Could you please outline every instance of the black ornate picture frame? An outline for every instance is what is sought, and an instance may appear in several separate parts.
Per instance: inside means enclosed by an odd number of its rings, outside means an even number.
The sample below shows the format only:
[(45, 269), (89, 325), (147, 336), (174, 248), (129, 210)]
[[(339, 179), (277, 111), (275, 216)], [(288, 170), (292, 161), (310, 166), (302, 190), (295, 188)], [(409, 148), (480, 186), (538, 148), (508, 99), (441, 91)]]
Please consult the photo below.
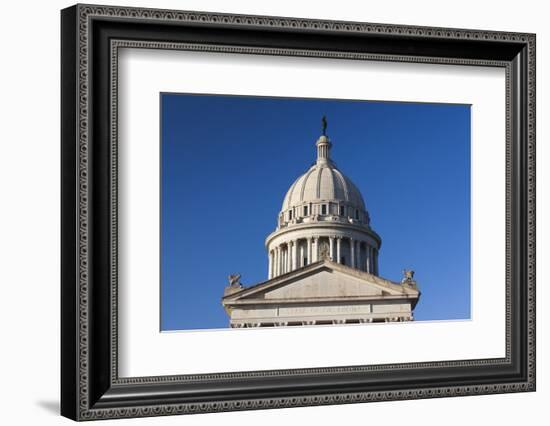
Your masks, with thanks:
[[(345, 22), (84, 5), (76, 5), (61, 12), (62, 88), (62, 181), (61, 386), (61, 414), (75, 420), (84, 420), (257, 409), (529, 391), (535, 391), (535, 34)], [(502, 358), (399, 364), (352, 366), (194, 375), (123, 378), (118, 376), (117, 275), (117, 197), (117, 53), (119, 48), (176, 49), (269, 55), (462, 65), (483, 65), (506, 69), (506, 356)]]

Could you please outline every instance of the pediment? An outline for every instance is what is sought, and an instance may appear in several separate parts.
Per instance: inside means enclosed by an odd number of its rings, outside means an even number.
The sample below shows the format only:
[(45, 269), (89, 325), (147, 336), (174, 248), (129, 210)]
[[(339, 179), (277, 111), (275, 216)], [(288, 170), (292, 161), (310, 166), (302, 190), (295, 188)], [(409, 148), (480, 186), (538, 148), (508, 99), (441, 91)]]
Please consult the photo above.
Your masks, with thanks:
[(381, 296), (384, 290), (377, 286), (365, 280), (347, 275), (327, 268), (314, 273), (294, 280), (290, 280), (281, 285), (265, 290), (262, 294), (264, 299), (290, 299), (329, 298), (367, 296)]
[(362, 298), (393, 296), (413, 296), (419, 293), (415, 290), (407, 289), (400, 285), (373, 275), (334, 263), (329, 261), (325, 261), (318, 264), (303, 268), (252, 287), (246, 288), (225, 298), (226, 302), (234, 301), (246, 302), (260, 300), (267, 302), (271, 300), (316, 300)]

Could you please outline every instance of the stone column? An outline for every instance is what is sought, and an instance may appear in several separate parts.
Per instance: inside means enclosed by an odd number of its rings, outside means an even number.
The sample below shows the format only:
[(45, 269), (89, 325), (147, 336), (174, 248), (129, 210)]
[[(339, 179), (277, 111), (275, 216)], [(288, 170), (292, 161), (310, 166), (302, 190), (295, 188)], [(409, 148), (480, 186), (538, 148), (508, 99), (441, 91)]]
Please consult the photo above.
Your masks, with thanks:
[(337, 246), (336, 255), (337, 257), (336, 261), (337, 263), (341, 263), (341, 242), (342, 238), (341, 237), (337, 237)]
[(370, 263), (371, 263), (370, 260), (371, 248), (367, 243), (367, 250), (365, 258), (366, 258), (367, 262), (365, 266), (367, 268), (367, 272), (370, 274), (372, 273)]
[(334, 241), (335, 237), (329, 237), (330, 249), (330, 260), (333, 261), (334, 261)]
[[(364, 271), (368, 270), (367, 269), (367, 247), (369, 246), (366, 242), (362, 242), (361, 245), (361, 269)], [(363, 246), (365, 246), (365, 251), (363, 251)]]
[(290, 272), (292, 269), (292, 244), (290, 241), (287, 245), (287, 272)]
[(273, 279), (276, 275), (277, 267), (277, 262), (276, 249), (275, 247), (272, 251), (273, 255), (272, 264), (272, 277)]
[(349, 244), (351, 252), (350, 256), (351, 258), (351, 267), (354, 268), (355, 268), (355, 240), (352, 238), (349, 239)]
[(319, 237), (314, 237), (314, 241), (313, 256), (313, 262), (317, 262), (319, 259)]
[(297, 239), (293, 241), (294, 254), (293, 259), (294, 267), (293, 265), (293, 270), (297, 269), (300, 267), (299, 256), (300, 256), (299, 251), (299, 246), (298, 241)]
[(271, 279), (272, 277), (272, 268), (273, 262), (272, 255), (272, 251), (269, 251), (268, 258), (268, 279)]
[(284, 272), (284, 249), (282, 245), (280, 246), (279, 247), (279, 275), (282, 275)]
[(312, 262), (312, 239), (313, 238), (309, 237), (307, 239), (307, 258), (308, 264), (311, 264)]
[(288, 242), (287, 245), (287, 268), (286, 272), (290, 272), (292, 269), (292, 242)]
[(361, 240), (357, 240), (355, 247), (355, 264), (357, 265), (357, 269), (363, 269), (363, 265), (361, 263)]
[(275, 247), (274, 250), (274, 256), (273, 275), (274, 277), (278, 276), (278, 262), (279, 258), (278, 247)]
[(305, 247), (302, 243), (299, 248), (299, 264), (298, 262), (299, 267), (301, 267), (305, 266), (304, 263), (305, 251)]
[(279, 247), (279, 255), (280, 259), (279, 260), (279, 275), (282, 275), (284, 272), (284, 249), (282, 245), (280, 246)]
[(288, 264), (287, 272), (288, 272), (292, 271), (293, 259), (293, 242), (291, 241), (289, 241), (287, 245), (288, 249), (288, 255), (287, 266)]
[(370, 265), (371, 273), (374, 274), (375, 274), (374, 256), (375, 247), (371, 247), (370, 254)]

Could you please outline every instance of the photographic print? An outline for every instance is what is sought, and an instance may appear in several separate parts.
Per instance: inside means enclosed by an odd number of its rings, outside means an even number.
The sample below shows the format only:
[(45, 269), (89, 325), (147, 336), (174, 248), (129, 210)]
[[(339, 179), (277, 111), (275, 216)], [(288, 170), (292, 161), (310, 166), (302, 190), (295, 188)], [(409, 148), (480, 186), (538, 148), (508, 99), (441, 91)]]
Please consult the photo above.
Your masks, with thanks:
[(74, 420), (153, 416), (535, 391), (535, 117), (536, 35), (525, 33), (121, 7), (77, 5), (62, 10), (61, 43), (62, 232), (61, 237), (61, 413)]
[(161, 331), (240, 328), (343, 325), (364, 326), (376, 323), (471, 319), (470, 262), (470, 105), (193, 94), (161, 92), (161, 203), (160, 255)]

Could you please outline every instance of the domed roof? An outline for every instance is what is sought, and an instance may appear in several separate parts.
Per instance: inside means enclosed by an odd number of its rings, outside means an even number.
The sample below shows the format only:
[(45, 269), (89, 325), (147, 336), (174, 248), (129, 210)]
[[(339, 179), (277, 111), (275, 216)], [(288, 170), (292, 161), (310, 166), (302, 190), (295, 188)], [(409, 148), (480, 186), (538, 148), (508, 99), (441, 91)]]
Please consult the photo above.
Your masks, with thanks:
[(283, 201), (282, 210), (287, 210), (295, 206), (301, 205), (305, 203), (326, 200), (342, 201), (353, 207), (365, 210), (365, 204), (362, 195), (353, 182), (335, 167), (334, 163), (330, 162), (324, 164), (315, 164), (292, 184)]
[(360, 192), (350, 179), (345, 176), (336, 166), (329, 157), (330, 149), (332, 145), (327, 136), (323, 134), (318, 140), (316, 144), (318, 153), (317, 161), (306, 173), (301, 176), (292, 184), (285, 197), (283, 202), (282, 209), (284, 211), (309, 202), (328, 201), (334, 201), (343, 202), (352, 207), (365, 211), (365, 204), (362, 196)]

